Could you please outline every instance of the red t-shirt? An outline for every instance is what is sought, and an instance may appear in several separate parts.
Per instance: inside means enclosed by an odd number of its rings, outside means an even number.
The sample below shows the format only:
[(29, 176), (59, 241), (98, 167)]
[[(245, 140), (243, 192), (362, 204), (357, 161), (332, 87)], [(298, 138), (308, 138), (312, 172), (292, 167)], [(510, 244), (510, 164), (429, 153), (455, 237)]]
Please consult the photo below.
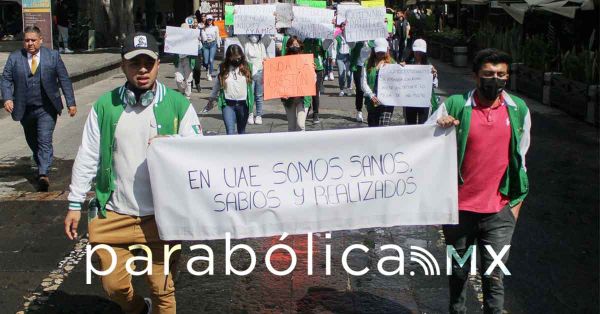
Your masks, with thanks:
[(471, 121), (461, 172), (464, 183), (459, 185), (458, 196), (460, 210), (482, 213), (497, 213), (510, 202), (506, 196), (502, 195), (499, 191), (501, 181), (507, 169), (509, 161), (509, 150), (511, 135), (511, 130), (507, 107), (502, 98), (499, 105), (494, 108), (485, 108), (477, 105), (479, 101), (474, 93)]

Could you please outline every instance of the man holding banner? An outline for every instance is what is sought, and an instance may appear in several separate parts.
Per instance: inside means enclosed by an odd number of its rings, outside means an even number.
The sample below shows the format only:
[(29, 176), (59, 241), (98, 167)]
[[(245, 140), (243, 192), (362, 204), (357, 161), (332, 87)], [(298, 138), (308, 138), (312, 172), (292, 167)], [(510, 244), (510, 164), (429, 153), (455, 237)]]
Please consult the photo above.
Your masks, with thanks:
[[(102, 284), (110, 299), (119, 305), (124, 313), (176, 313), (173, 277), (179, 254), (173, 253), (171, 264), (165, 265), (163, 251), (165, 245), (175, 244), (160, 240), (154, 214), (154, 206), (146, 157), (149, 144), (156, 136), (190, 136), (201, 135), (201, 128), (194, 108), (185, 97), (156, 80), (159, 67), (159, 46), (153, 36), (143, 32), (127, 35), (122, 50), (122, 69), (128, 80), (125, 84), (101, 96), (93, 106), (85, 125), (81, 144), (73, 168), (69, 197), (69, 210), (64, 221), (65, 233), (69, 239), (76, 239), (82, 205), (91, 186), (92, 180), (96, 178), (96, 198), (91, 201), (88, 216), (89, 241), (94, 247), (90, 254), (95, 251), (99, 257), (102, 274)], [(126, 262), (134, 257), (129, 248), (133, 245), (146, 252), (149, 261), (145, 271), (152, 295), (145, 299), (134, 291)], [(112, 250), (97, 248), (98, 245), (109, 245)], [(166, 276), (165, 267), (170, 267)]]
[[(466, 313), (466, 284), (470, 262), (466, 262), (469, 257), (481, 256), (481, 262), (484, 304), (484, 313), (502, 313), (504, 302), (503, 275), (510, 274), (506, 268), (496, 267), (498, 262), (506, 263), (513, 233), (522, 203), (529, 191), (529, 186), (525, 160), (525, 156), (529, 148), (531, 121), (529, 110), (523, 100), (504, 91), (509, 75), (510, 55), (495, 49), (484, 49), (477, 54), (473, 63), (474, 76), (477, 81), (477, 89), (464, 94), (451, 96), (437, 109), (428, 122), (437, 123), (444, 127), (457, 127), (458, 165), (458, 191), (459, 225), (444, 225), (443, 230), (447, 245), (454, 250), (453, 255), (452, 274), (449, 278), (450, 296), (449, 313)], [(459, 254), (463, 265), (459, 265), (454, 254)]]

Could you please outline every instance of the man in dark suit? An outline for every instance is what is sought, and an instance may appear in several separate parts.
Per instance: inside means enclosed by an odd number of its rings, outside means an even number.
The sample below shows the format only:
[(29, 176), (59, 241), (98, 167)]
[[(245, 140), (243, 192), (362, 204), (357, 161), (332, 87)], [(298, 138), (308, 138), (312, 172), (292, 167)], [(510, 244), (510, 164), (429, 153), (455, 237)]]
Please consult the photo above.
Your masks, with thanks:
[(47, 191), (49, 185), (48, 172), (52, 162), (53, 156), (52, 137), (58, 115), (62, 112), (63, 105), (59, 89), (60, 85), (66, 100), (69, 114), (72, 118), (77, 112), (73, 88), (65, 66), (58, 52), (42, 47), (43, 40), (40, 29), (34, 25), (24, 29), (24, 48), (11, 53), (4, 68), (1, 91), (5, 110), (10, 113), (14, 121), (20, 121), (23, 127), (27, 143), (33, 153), (33, 157), (38, 167), (38, 191)]

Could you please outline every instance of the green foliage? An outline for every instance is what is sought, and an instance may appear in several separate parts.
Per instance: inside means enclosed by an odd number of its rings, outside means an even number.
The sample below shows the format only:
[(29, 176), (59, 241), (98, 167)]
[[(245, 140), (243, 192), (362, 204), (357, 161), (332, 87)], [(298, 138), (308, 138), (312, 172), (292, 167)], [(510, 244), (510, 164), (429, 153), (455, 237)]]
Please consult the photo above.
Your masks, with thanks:
[(478, 46), (478, 49), (491, 48), (495, 48), (506, 52), (510, 54), (515, 62), (519, 62), (522, 61), (522, 48), (520, 44), (522, 33), (521, 25), (515, 25), (505, 29), (501, 29), (489, 23), (488, 23), (481, 26), (478, 31), (474, 35), (474, 39)]
[(526, 38), (522, 46), (521, 54), (522, 56), (522, 60), (528, 67), (546, 72), (550, 70), (550, 64), (552, 60), (555, 55), (555, 51), (549, 42), (545, 38), (543, 35), (534, 35)]
[(442, 32), (429, 32), (427, 36), (429, 39), (449, 46), (466, 46), (466, 39), (463, 33), (460, 29), (449, 29)]
[(595, 31), (592, 34), (587, 48), (578, 50), (574, 47), (570, 50), (561, 55), (560, 64), (560, 70), (563, 74), (566, 77), (573, 80), (583, 82), (589, 84), (598, 84), (600, 80), (599, 77), (599, 69), (598, 52), (593, 50), (595, 35)]

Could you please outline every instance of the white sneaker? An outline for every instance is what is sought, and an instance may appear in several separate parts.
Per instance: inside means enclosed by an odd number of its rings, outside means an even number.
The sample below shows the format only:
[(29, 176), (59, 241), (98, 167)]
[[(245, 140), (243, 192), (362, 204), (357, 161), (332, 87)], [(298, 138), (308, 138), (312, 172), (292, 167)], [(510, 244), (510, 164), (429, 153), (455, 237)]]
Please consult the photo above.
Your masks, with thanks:
[(65, 51), (65, 49), (61, 47), (59, 49), (59, 53), (64, 53)]
[(149, 298), (144, 298), (144, 301), (147, 307), (148, 307), (148, 311), (145, 313), (149, 314), (152, 314), (152, 300)]
[(329, 75), (329, 80), (333, 81), (334, 79), (334, 75), (332, 71)]
[(250, 113), (248, 118), (247, 123), (249, 125), (253, 125), (255, 123), (253, 113)]
[(212, 75), (211, 75), (207, 73), (207, 79), (208, 81), (212, 81)]
[(327, 76), (324, 76), (324, 81), (329, 81), (329, 76), (325, 75)]
[(363, 116), (362, 112), (357, 112), (356, 117), (356, 121), (362, 123), (363, 121)]
[(64, 53), (69, 54), (71, 54), (75, 52), (69, 49), (70, 48), (65, 48), (64, 51)]
[(255, 119), (254, 123), (258, 125), (262, 125), (262, 117), (260, 116), (256, 116)]
[(344, 91), (340, 91), (339, 94), (340, 97), (346, 96), (345, 95)]
[(354, 92), (352, 88), (348, 88), (344, 90), (345, 94), (349, 96), (354, 94)]

